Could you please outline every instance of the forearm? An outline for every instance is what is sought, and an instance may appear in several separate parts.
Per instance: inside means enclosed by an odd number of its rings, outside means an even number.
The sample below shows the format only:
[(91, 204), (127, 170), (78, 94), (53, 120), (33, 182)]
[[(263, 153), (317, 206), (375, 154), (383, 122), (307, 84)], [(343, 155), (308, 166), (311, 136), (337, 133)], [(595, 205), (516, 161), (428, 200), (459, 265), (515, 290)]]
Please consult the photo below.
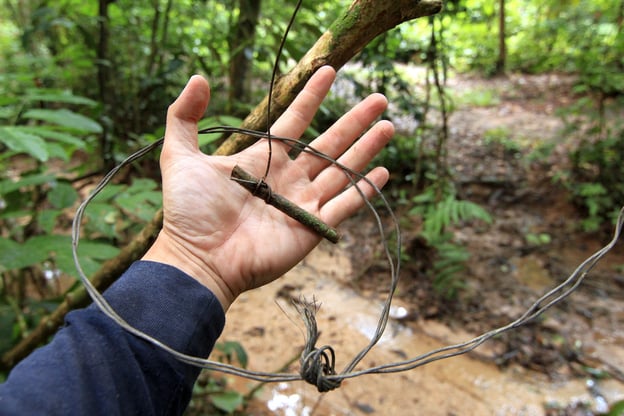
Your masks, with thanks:
[[(187, 406), (199, 369), (186, 365), (160, 349), (128, 333), (95, 307), (95, 306), (68, 314), (65, 327), (59, 331), (50, 344), (36, 351), (15, 367), (6, 383), (0, 386), (0, 414), (180, 414)], [(177, 350), (187, 354), (204, 357), (208, 356), (224, 325), (224, 313), (217, 299), (199, 283), (179, 270), (166, 265), (150, 262), (137, 262), (104, 295), (116, 311), (130, 324)]]

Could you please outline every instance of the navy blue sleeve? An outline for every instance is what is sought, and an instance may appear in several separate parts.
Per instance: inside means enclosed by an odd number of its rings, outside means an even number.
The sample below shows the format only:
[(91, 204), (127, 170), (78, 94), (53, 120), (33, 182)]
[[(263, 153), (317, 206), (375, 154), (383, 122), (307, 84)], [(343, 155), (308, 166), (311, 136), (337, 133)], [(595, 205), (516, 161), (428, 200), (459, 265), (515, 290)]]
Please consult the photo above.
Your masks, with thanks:
[[(63, 326), (49, 344), (36, 350), (13, 369), (6, 382), (0, 385), (0, 415), (180, 415), (188, 404), (199, 369), (176, 360), (173, 356), (125, 331), (93, 305), (87, 308), (69, 313)], [(105, 292), (105, 296), (117, 313), (133, 326), (181, 352), (200, 357), (208, 356), (225, 323), (225, 316), (219, 301), (209, 290), (192, 278), (176, 268), (155, 262), (141, 261), (133, 264), (123, 276)]]

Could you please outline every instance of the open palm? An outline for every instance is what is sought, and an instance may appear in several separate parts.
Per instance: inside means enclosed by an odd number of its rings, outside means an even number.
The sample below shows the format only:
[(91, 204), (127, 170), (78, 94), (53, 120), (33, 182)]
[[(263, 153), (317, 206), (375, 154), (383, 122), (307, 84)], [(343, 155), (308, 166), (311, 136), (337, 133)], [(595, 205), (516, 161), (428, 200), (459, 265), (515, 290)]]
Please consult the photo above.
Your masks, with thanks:
[[(203, 115), (209, 100), (209, 86), (203, 78), (195, 75), (168, 112), (167, 127), (161, 161), (164, 202), (164, 226), (156, 242), (144, 259), (169, 263), (183, 270), (211, 289), (225, 308), (242, 292), (265, 284), (280, 276), (301, 260), (321, 240), (317, 234), (254, 196), (230, 179), (232, 169), (236, 164), (258, 177), (263, 176), (268, 155), (267, 140), (262, 140), (234, 156), (207, 156), (199, 150), (197, 142), (197, 123)], [(273, 139), (270, 171), (266, 180), (273, 190), (334, 227), (364, 205), (360, 195), (354, 188), (344, 189), (350, 182), (343, 172), (322, 159), (304, 152), (292, 161), (288, 155), (288, 146)], [(356, 106), (312, 143), (314, 147), (355, 170), (362, 170), (390, 139), (393, 133), (392, 124), (386, 121), (378, 122), (360, 138), (374, 120), (386, 109), (387, 101), (382, 95), (373, 94)], [(290, 107), (272, 126), (271, 133), (283, 137), (298, 138), (308, 126), (335, 78), (335, 70), (324, 66), (314, 74)], [(388, 172), (383, 168), (375, 168), (366, 176), (379, 188), (388, 180)], [(374, 190), (367, 184), (361, 187), (370, 198)]]

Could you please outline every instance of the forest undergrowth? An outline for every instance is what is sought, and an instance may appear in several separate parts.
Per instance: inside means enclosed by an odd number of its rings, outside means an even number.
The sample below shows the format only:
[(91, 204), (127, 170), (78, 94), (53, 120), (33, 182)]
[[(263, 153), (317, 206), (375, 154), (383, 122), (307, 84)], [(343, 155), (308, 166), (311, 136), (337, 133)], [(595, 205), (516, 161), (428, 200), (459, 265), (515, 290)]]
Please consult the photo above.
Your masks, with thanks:
[[(577, 99), (572, 92), (573, 77), (556, 74), (539, 75), (513, 75), (488, 79), (460, 76), (450, 78), (448, 87), (459, 103), (449, 120), (448, 163), (459, 196), (483, 206), (491, 216), (493, 222), (467, 221), (453, 227), (453, 241), (469, 252), (464, 268), (458, 275), (460, 286), (457, 296), (447, 297), (436, 290), (432, 266), (437, 252), (421, 238), (421, 221), (398, 207), (404, 236), (403, 270), (397, 298), (410, 305), (411, 312), (405, 319), (414, 321), (435, 320), (476, 335), (505, 324), (517, 318), (542, 294), (563, 280), (589, 255), (608, 241), (612, 230), (606, 226), (588, 233), (581, 225), (587, 214), (575, 202), (572, 193), (559, 178), (570, 169), (571, 162), (567, 155), (582, 139), (579, 134), (567, 133), (559, 113)], [(622, 274), (623, 247), (620, 243), (589, 276), (578, 291), (534, 322), (498, 337), (485, 350), (472, 353), (477, 358), (493, 362), (502, 367), (518, 366), (544, 373), (554, 380), (564, 380), (576, 377), (624, 379), (624, 355), (611, 353), (624, 347), (624, 278)], [(383, 265), (377, 262), (369, 246), (352, 252), (358, 289), (371, 293), (384, 287), (385, 271)], [(582, 404), (574, 404), (568, 409), (572, 415)], [(353, 240), (366, 241), (367, 235), (357, 235)], [(352, 232), (366, 233), (361, 226)]]

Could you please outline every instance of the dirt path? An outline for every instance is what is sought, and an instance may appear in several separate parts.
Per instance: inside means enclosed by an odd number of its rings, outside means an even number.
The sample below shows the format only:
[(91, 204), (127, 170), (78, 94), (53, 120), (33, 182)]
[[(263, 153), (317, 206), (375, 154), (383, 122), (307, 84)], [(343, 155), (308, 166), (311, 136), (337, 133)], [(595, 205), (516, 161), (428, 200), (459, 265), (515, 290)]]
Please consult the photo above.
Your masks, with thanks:
[[(465, 278), (467, 286), (460, 301), (452, 303), (438, 302), (419, 276), (405, 266), (395, 304), (406, 309), (407, 318), (392, 321), (383, 338), (360, 365), (364, 367), (407, 359), (440, 347), (466, 340), (518, 317), (541, 294), (566, 277), (586, 257), (608, 241), (603, 237), (583, 235), (574, 224), (580, 218), (569, 202), (566, 193), (552, 183), (552, 172), (565, 163), (567, 141), (559, 141), (547, 159), (531, 162), (524, 156), (557, 135), (562, 126), (555, 110), (570, 101), (568, 93), (571, 79), (547, 75), (532, 77), (517, 76), (492, 80), (457, 78), (449, 83), (456, 96), (491, 91), (497, 99), (486, 106), (464, 106), (457, 109), (450, 120), (449, 160), (462, 196), (488, 208), (496, 220), (487, 228), (466, 226), (456, 230), (456, 241), (465, 243), (472, 255)], [(606, 409), (606, 404), (624, 399), (624, 365), (624, 281), (615, 267), (624, 263), (621, 245), (591, 276), (573, 296), (548, 312), (540, 321), (488, 342), (474, 353), (433, 363), (405, 373), (367, 376), (345, 381), (338, 390), (322, 395), (304, 382), (265, 385), (246, 411), (254, 415), (414, 415), (593, 415)], [(373, 233), (361, 218), (343, 226), (347, 239), (338, 246), (323, 244), (283, 279), (241, 297), (228, 312), (226, 329), (221, 340), (239, 340), (250, 356), (249, 369), (274, 371), (299, 356), (303, 342), (302, 325), (290, 304), (291, 297), (316, 298), (322, 305), (318, 318), (321, 333), (320, 345), (329, 344), (336, 350), (339, 370), (366, 344), (375, 327), (387, 283), (383, 268), (371, 267), (375, 246), (369, 240)], [(244, 394), (256, 384), (233, 378), (230, 382)], [(528, 236), (548, 236), (537, 245)], [(297, 363), (288, 366), (290, 372), (297, 372)]]
[[(473, 356), (466, 355), (435, 363), (407, 372), (390, 375), (373, 375), (345, 381), (338, 390), (320, 395), (314, 387), (301, 382), (266, 385), (248, 410), (253, 415), (356, 415), (367, 414), (400, 415), (543, 415), (546, 402), (561, 407), (577, 401), (591, 403), (594, 408), (601, 405), (587, 388), (583, 379), (553, 381), (543, 374), (515, 366), (502, 371), (494, 364)], [(242, 296), (228, 313), (228, 324), (221, 340), (239, 340), (250, 355), (249, 367), (260, 370), (273, 371), (298, 355), (303, 344), (302, 326), (289, 302), (289, 297), (314, 296), (322, 305), (317, 319), (322, 333), (319, 345), (331, 344), (337, 352), (337, 368), (342, 366), (366, 344), (376, 325), (381, 304), (380, 297), (366, 297), (344, 285), (337, 276), (350, 272), (348, 256), (342, 249), (324, 244), (281, 281)], [(379, 344), (364, 360), (363, 367), (406, 359), (452, 343), (463, 341), (473, 337), (468, 332), (450, 328), (435, 321), (401, 321), (393, 320)], [(609, 402), (624, 396), (624, 385), (614, 381), (600, 383), (601, 392)], [(240, 380), (232, 380), (241, 391), (247, 391), (255, 384)], [(298, 367), (297, 362), (289, 367), (289, 371), (296, 372)], [(488, 345), (478, 351), (488, 356)]]

